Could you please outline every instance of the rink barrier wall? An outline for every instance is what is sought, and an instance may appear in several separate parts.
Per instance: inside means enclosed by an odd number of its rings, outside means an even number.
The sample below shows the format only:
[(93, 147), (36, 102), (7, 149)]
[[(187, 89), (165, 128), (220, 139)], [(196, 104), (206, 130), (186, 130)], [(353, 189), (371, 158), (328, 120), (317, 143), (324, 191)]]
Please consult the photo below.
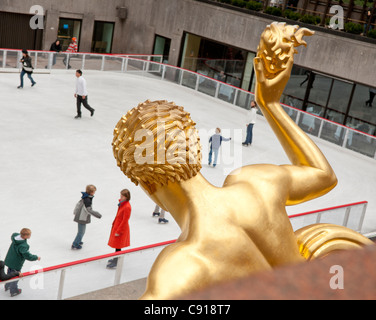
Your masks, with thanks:
[(298, 214), (290, 215), (289, 216), (290, 221), (293, 227), (294, 231), (308, 225), (318, 223), (330, 223), (343, 226), (351, 229), (359, 233), (362, 233), (362, 227), (368, 204), (367, 200), (359, 202), (326, 208), (324, 209), (316, 210)]
[(176, 242), (176, 240), (172, 240), (139, 247), (120, 251), (88, 258), (66, 263), (44, 268), (22, 273), (22, 277), (16, 277), (6, 281), (0, 281), (0, 284), (4, 284), (9, 283), (14, 281), (25, 280), (26, 278), (35, 276), (39, 274), (52, 272), (55, 271), (60, 271), (59, 282), (57, 292), (57, 300), (63, 300), (63, 295), (64, 287), (66, 276), (66, 271), (71, 268), (92, 263), (98, 261), (105, 260), (117, 257), (119, 258), (114, 278), (113, 286), (117, 285), (121, 283), (121, 274), (122, 276), (124, 257), (127, 255), (134, 253), (140, 253), (152, 249), (161, 249), (167, 245), (172, 244)]
[[(360, 232), (366, 211), (368, 202), (366, 201), (359, 202), (336, 206), (297, 214), (290, 215), (289, 218), (293, 226), (294, 231), (309, 224), (320, 223), (333, 223), (351, 228), (356, 231)], [(46, 273), (54, 271), (60, 271), (59, 283), (57, 290), (57, 300), (63, 299), (63, 292), (66, 279), (65, 279), (67, 270), (76, 266), (86, 265), (100, 260), (104, 260), (115, 257), (119, 257), (118, 265), (115, 273), (113, 285), (117, 285), (121, 283), (121, 274), (123, 271), (123, 265), (124, 257), (132, 253), (141, 253), (147, 250), (152, 249), (161, 248), (176, 242), (176, 240), (162, 242), (126, 250), (79, 260), (24, 273), (22, 278), (17, 277), (7, 281), (0, 282), (2, 284), (3, 284), (34, 276), (41, 273)], [(144, 273), (144, 277), (148, 276)]]
[[(35, 69), (42, 64), (41, 70), (68, 69), (69, 63), (63, 64), (64, 58), (69, 58), (73, 69), (124, 72), (138, 74), (155, 78), (177, 84), (194, 90), (242, 108), (247, 109), (254, 98), (254, 93), (237, 87), (230, 83), (225, 83), (210, 77), (206, 71), (196, 72), (162, 63), (163, 55), (119, 54), (75, 53), (74, 54), (62, 52), (58, 53), (49, 51), (30, 50), (30, 55), (33, 59)], [(343, 148), (351, 150), (376, 160), (376, 137), (368, 133), (363, 132), (351, 127), (343, 125), (299, 109), (281, 102), (282, 107), (299, 127), (308, 134), (335, 144)], [(21, 50), (9, 49), (0, 49), (0, 70), (21, 69), (20, 61), (22, 54)], [(53, 64), (54, 55), (59, 63)]]

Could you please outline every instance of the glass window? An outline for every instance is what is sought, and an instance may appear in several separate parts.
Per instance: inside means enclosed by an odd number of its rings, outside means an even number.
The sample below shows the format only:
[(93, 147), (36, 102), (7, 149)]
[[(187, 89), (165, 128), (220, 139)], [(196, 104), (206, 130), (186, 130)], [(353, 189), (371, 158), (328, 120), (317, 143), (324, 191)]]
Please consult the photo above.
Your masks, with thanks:
[(286, 86), (283, 94), (281, 100), (281, 102), (296, 108), (301, 109), (303, 108), (303, 103), (306, 93), (309, 74), (309, 71), (303, 68), (294, 65), (292, 69), (290, 78)]
[(343, 81), (335, 80), (333, 82), (329, 100), (328, 105), (327, 113), (326, 114), (328, 119), (343, 124), (347, 110), (351, 93), (353, 87), (353, 83), (348, 83)]
[(69, 19), (61, 18), (59, 19), (58, 38), (61, 43), (63, 51), (66, 51), (70, 43), (72, 38), (75, 37), (77, 40), (77, 45), (79, 48), (79, 43), (81, 27), (81, 20)]
[[(332, 85), (333, 79), (319, 74), (312, 73), (311, 77), (311, 86), (307, 103), (307, 111), (308, 111), (309, 105), (314, 108), (314, 113), (321, 116), (324, 116), (324, 112), (327, 105), (329, 95)], [(309, 83), (308, 79), (306, 83)], [(330, 120), (337, 121), (332, 119)]]
[(213, 78), (217, 79), (235, 86), (240, 87), (241, 85), (247, 57), (247, 53), (245, 50), (220, 43), (194, 35), (187, 33), (185, 33), (184, 44), (180, 66), (183, 68), (200, 73)]
[(375, 97), (376, 89), (368, 87), (363, 85), (357, 84), (355, 88), (348, 117), (347, 120), (346, 125), (350, 127), (354, 128), (358, 130), (372, 135), (376, 135), (375, 128), (376, 130), (376, 101)]
[(97, 53), (111, 53), (113, 36), (114, 28), (114, 23), (110, 22), (107, 22), (95, 21), (94, 28), (94, 30), (92, 42), (91, 51)]
[(163, 57), (162, 62), (166, 64), (168, 64), (169, 54), (171, 42), (171, 39), (166, 38), (158, 35), (156, 35), (154, 45), (153, 54), (156, 55), (162, 55)]
[[(245, 90), (250, 90), (248, 91), (254, 92), (254, 81), (256, 77), (255, 77), (253, 65), (253, 60), (256, 55), (255, 53), (249, 52), (247, 54), (247, 58), (245, 64), (244, 74), (241, 88)], [(252, 80), (252, 85), (251, 83)]]
[(198, 57), (201, 39), (201, 37), (186, 33), (185, 36), (184, 46), (182, 55), (181, 64), (180, 66), (185, 69), (191, 70), (192, 71), (196, 71), (197, 69)]

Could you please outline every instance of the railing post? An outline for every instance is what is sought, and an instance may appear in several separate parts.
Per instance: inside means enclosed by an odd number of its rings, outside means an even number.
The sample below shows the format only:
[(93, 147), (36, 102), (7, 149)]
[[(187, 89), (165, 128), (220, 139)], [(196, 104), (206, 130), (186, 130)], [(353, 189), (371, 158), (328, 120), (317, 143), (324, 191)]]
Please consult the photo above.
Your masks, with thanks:
[(69, 62), (70, 55), (68, 52), (66, 55), (66, 70), (70, 69), (69, 68), (68, 69), (69, 65), (70, 60)]
[(47, 69), (51, 70), (52, 68), (54, 53), (50, 52), (48, 54), (48, 62)]
[(123, 267), (124, 261), (124, 254), (123, 254), (120, 256), (114, 257), (118, 259), (116, 269), (115, 277), (114, 281), (114, 285), (116, 285), (120, 284)]
[(85, 66), (85, 64), (86, 54), (83, 54), (82, 63), (81, 69), (84, 70)]
[(128, 55), (125, 60), (125, 63), (123, 72), (127, 72), (128, 66), (128, 59), (129, 61)]
[(65, 279), (66, 269), (62, 269), (61, 271), (59, 284), (57, 300), (62, 300), (63, 291), (64, 287)]
[(343, 223), (342, 225), (346, 227), (347, 227), (348, 222), (351, 209), (351, 207), (347, 207), (345, 213)]
[(149, 72), (150, 62), (150, 56), (148, 56), (146, 64), (146, 70), (144, 71)]
[(7, 67), (6, 66), (7, 55), (7, 51), (5, 50), (4, 49), (3, 56), (3, 68)]
[(18, 51), (17, 54), (17, 68), (20, 68), (21, 67), (21, 63), (20, 61), (22, 57), (22, 51)]
[(295, 122), (298, 126), (300, 118), (300, 117), (302, 113), (299, 111), (298, 110), (297, 115)]
[(37, 67), (38, 63), (38, 52), (35, 51), (34, 53), (35, 55), (34, 63), (34, 67), (37, 68), (38, 66)]
[(104, 71), (105, 59), (105, 54), (104, 56), (103, 54), (102, 59), (101, 71)]
[(324, 122), (321, 118), (320, 120), (320, 125), (318, 134), (318, 138), (320, 138), (322, 131)]
[(125, 59), (123, 56), (122, 59), (121, 70), (119, 71), (124, 72), (124, 69)]
[(196, 77), (195, 91), (198, 91), (199, 83), (200, 75), (198, 74), (196, 74), (197, 78)]
[(237, 89), (235, 89), (234, 100), (233, 99), (233, 104), (236, 105), (236, 103), (238, 95), (239, 90)]
[(363, 206), (363, 208), (361, 216), (358, 227), (358, 230), (357, 230), (360, 234), (361, 232), (361, 231), (365, 215), (368, 203), (364, 203)]
[(183, 75), (185, 71), (181, 69), (180, 77), (179, 81), (179, 85), (182, 85), (183, 77)]
[(165, 77), (166, 67), (165, 65), (162, 65), (162, 73), (161, 80), (164, 80)]
[(217, 81), (216, 84), (215, 96), (213, 97), (218, 98), (220, 84), (221, 83)]
[(346, 130), (345, 132), (344, 139), (342, 145), (343, 148), (346, 148), (346, 145), (348, 138), (349, 131), (346, 127), (345, 130)]

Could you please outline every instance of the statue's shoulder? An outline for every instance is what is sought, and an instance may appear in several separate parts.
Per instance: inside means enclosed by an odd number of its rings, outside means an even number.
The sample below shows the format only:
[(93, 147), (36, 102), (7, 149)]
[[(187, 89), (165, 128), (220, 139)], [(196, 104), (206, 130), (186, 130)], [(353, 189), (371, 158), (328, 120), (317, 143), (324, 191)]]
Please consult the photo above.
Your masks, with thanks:
[(243, 182), (248, 183), (252, 181), (268, 180), (270, 179), (274, 180), (275, 178), (281, 170), (281, 168), (279, 165), (269, 164), (255, 164), (253, 165), (247, 165), (236, 169), (229, 174), (226, 178), (224, 182), (223, 186), (228, 186), (237, 183), (241, 183)]

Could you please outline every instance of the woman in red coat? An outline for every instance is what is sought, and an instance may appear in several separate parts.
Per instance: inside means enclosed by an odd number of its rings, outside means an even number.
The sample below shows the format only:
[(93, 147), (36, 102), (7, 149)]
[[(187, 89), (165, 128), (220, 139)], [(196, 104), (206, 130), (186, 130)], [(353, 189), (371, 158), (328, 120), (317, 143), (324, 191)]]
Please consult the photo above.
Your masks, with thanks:
[[(129, 226), (128, 222), (131, 214), (131, 206), (129, 201), (131, 197), (128, 189), (123, 189), (120, 193), (120, 197), (119, 201), (117, 214), (113, 222), (110, 236), (109, 240), (108, 245), (116, 250), (114, 251), (121, 251), (121, 247), (122, 248), (130, 246), (130, 233)], [(118, 257), (110, 260), (106, 268), (116, 268)]]

